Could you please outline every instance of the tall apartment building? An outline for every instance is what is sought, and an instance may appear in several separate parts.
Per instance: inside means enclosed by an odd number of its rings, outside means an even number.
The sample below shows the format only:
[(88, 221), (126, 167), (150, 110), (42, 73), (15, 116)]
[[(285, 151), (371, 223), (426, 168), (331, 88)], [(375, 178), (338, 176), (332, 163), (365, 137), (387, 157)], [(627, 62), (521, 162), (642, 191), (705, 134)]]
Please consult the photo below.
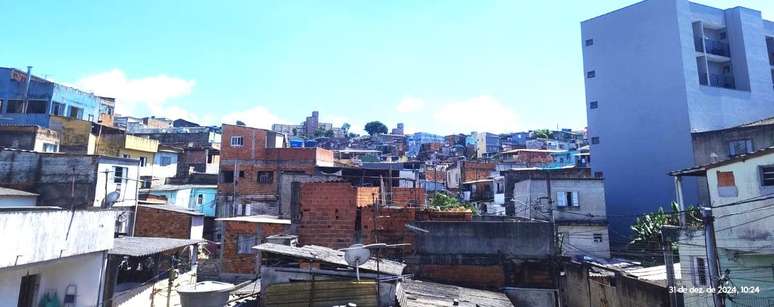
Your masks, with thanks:
[(477, 154), (479, 158), (485, 157), (492, 154), (500, 151), (500, 140), (499, 135), (487, 132), (477, 133), (476, 149), (477, 147)]
[[(690, 133), (727, 128), (774, 115), (774, 23), (762, 19), (759, 11), (741, 7), (720, 9), (680, 0), (648, 0), (581, 22), (582, 42), (589, 138), (594, 159), (591, 167), (596, 176), (605, 178), (608, 215), (632, 215), (654, 210), (660, 206), (667, 207), (674, 198), (674, 180), (665, 174), (671, 169), (679, 169), (695, 164)], [(696, 181), (683, 183), (686, 204), (696, 204)], [(612, 230), (625, 234), (633, 218), (617, 218), (610, 221)]]

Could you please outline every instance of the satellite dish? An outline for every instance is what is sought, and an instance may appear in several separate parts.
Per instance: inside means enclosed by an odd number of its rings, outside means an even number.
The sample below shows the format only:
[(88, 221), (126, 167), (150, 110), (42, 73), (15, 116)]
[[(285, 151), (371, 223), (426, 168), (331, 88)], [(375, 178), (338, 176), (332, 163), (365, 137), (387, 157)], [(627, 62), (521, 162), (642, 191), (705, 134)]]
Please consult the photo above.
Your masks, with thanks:
[(109, 193), (108, 193), (105, 198), (105, 203), (106, 207), (110, 208), (120, 197), (120, 193), (118, 191), (114, 191)]
[(359, 275), (359, 266), (365, 264), (369, 260), (370, 256), (370, 251), (365, 247), (361, 244), (355, 244), (345, 249), (344, 259), (350, 266), (355, 267), (356, 271), (356, 276), (358, 281), (360, 280)]

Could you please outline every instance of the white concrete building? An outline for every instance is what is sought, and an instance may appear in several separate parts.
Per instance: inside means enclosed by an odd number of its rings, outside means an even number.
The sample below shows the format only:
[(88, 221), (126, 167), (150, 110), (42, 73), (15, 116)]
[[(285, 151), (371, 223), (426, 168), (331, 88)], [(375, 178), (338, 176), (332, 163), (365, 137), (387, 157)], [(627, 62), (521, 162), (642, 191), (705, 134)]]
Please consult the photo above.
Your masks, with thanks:
[(166, 184), (166, 179), (171, 178), (176, 176), (179, 156), (182, 152), (182, 150), (177, 149), (167, 146), (159, 145), (158, 151), (154, 156), (154, 162), (152, 166), (151, 176), (152, 176), (151, 186), (157, 186)]
[[(730, 127), (774, 115), (774, 84), (772, 80), (772, 52), (774, 48), (774, 23), (761, 19), (761, 12), (743, 7), (720, 9), (680, 0), (647, 0), (581, 22), (582, 39), (578, 42), (583, 51), (583, 58), (589, 138), (593, 157), (592, 172), (605, 179), (609, 214), (634, 215), (655, 210), (673, 201), (674, 183), (665, 173), (694, 164), (690, 133)], [(611, 227), (626, 234), (633, 217), (611, 220)], [(684, 196), (689, 204), (696, 201), (696, 183), (687, 182)]]
[[(115, 211), (73, 211), (50, 207), (31, 207), (26, 209), (14, 208), (0, 208), (0, 233), (7, 234), (0, 236), (0, 244), (3, 248), (0, 254), (0, 307), (37, 306), (44, 297), (57, 297), (60, 304), (73, 300), (73, 306), (96, 306), (100, 304), (107, 253), (113, 246)], [(75, 296), (68, 295), (77, 292)]]
[[(706, 178), (713, 213), (718, 259), (721, 273), (728, 271), (728, 277), (736, 288), (741, 292), (734, 297), (735, 305), (727, 301), (730, 306), (767, 306), (774, 303), (774, 276), (771, 271), (774, 266), (774, 247), (771, 243), (774, 236), (774, 199), (770, 198), (774, 190), (774, 146), (719, 162), (674, 172), (673, 176), (701, 176)], [(681, 271), (684, 275), (683, 282), (686, 287), (709, 287), (713, 284), (708, 274), (709, 260), (706, 253), (704, 230), (692, 231), (684, 231), (679, 241)], [(686, 306), (712, 306), (712, 296), (689, 293), (684, 296)]]
[(513, 198), (516, 216), (528, 218), (555, 222), (561, 243), (562, 254), (566, 256), (592, 256), (606, 258), (610, 258), (610, 251), (603, 180), (596, 178), (587, 178), (583, 177), (571, 178), (551, 179), (551, 204), (549, 205), (547, 182), (542, 179), (528, 179), (517, 182), (514, 187)]

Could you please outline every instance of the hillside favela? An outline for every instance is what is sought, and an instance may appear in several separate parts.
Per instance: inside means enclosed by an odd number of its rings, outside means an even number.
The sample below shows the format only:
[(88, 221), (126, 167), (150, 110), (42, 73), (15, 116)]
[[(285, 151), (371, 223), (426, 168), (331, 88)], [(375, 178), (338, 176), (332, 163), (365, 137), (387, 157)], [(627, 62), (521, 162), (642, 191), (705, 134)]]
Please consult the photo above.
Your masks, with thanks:
[(477, 1), (161, 1), (0, 2), (6, 42), (0, 48), (0, 307), (363, 307), (465, 306), (470, 307), (677, 307), (774, 306), (774, 0), (615, 0), (569, 1)]

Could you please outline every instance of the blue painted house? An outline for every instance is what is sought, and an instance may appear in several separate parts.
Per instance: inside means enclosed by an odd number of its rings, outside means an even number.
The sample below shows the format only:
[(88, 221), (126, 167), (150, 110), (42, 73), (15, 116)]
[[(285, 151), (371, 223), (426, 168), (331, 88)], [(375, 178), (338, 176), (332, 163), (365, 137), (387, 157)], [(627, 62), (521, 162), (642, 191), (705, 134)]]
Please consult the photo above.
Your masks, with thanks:
[(148, 190), (149, 195), (162, 196), (166, 197), (168, 204), (182, 208), (196, 211), (201, 213), (208, 217), (216, 217), (216, 203), (217, 185), (200, 185), (189, 184), (185, 185), (164, 185), (153, 187)]
[(0, 67), (0, 125), (36, 125), (48, 128), (50, 115), (54, 115), (75, 118), (94, 122), (98, 122), (102, 98), (93, 94), (37, 77), (33, 75), (30, 80), (27, 109), (25, 111), (23, 105), (27, 79), (27, 73), (17, 69)]

